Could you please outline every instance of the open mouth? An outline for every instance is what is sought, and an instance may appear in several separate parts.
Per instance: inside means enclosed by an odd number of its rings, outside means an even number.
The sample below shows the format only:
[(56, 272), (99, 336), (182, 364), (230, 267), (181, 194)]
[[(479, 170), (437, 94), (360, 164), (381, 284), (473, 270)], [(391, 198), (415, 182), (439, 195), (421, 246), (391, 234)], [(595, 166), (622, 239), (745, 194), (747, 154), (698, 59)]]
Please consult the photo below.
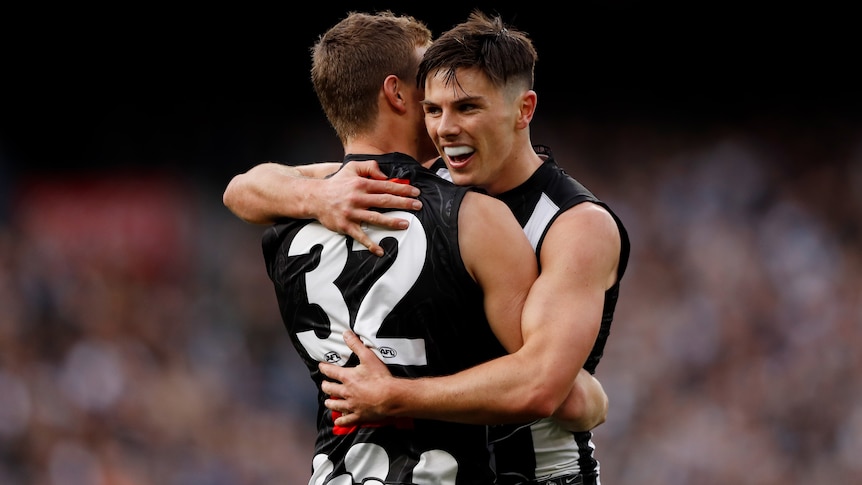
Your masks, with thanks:
[(475, 149), (471, 147), (467, 146), (448, 146), (443, 148), (444, 152), (451, 162), (456, 164), (461, 163), (469, 159), (475, 151)]

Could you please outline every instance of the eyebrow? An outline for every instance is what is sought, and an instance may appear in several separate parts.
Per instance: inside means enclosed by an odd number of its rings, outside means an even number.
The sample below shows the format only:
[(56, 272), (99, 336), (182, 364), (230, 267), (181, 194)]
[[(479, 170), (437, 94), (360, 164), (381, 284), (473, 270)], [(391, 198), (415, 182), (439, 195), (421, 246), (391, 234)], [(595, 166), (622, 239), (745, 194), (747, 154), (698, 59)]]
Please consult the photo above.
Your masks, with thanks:
[[(453, 104), (470, 103), (474, 103), (483, 99), (483, 96), (466, 96), (453, 100)], [(438, 104), (423, 99), (420, 103), (424, 105), (434, 105)]]

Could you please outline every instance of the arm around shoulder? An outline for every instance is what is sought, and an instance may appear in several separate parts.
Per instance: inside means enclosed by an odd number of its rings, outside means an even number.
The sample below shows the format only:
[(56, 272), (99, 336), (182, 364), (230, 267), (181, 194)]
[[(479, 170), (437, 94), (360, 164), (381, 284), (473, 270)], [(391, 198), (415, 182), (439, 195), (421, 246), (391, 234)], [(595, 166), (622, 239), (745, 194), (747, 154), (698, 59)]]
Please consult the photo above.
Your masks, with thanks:
[(229, 183), (223, 195), (223, 203), (233, 214), (246, 222), (254, 224), (271, 224), (284, 217), (309, 218), (310, 213), (308, 197), (318, 191), (314, 187), (325, 175), (336, 171), (340, 164), (336, 163), (325, 163), (297, 166), (290, 166), (272, 162), (266, 162), (255, 166), (246, 172), (234, 176)]

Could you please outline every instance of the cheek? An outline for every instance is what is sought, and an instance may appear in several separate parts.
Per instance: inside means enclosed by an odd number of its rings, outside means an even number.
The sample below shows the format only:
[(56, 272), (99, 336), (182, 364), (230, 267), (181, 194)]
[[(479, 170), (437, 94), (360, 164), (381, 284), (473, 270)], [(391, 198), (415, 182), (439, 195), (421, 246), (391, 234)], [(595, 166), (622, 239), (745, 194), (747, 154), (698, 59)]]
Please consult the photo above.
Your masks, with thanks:
[(436, 119), (426, 116), (424, 119), (425, 126), (427, 131), (430, 136), (434, 137), (437, 130), (438, 123)]

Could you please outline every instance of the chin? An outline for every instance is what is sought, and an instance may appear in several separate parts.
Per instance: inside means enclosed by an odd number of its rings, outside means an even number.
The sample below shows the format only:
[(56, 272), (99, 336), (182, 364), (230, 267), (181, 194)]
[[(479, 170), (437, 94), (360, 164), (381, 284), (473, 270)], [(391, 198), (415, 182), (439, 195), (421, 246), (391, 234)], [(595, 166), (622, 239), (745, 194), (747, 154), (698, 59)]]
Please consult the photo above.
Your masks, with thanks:
[(468, 174), (462, 173), (454, 172), (450, 170), (450, 175), (454, 184), (461, 186), (470, 186), (474, 185), (474, 181)]

